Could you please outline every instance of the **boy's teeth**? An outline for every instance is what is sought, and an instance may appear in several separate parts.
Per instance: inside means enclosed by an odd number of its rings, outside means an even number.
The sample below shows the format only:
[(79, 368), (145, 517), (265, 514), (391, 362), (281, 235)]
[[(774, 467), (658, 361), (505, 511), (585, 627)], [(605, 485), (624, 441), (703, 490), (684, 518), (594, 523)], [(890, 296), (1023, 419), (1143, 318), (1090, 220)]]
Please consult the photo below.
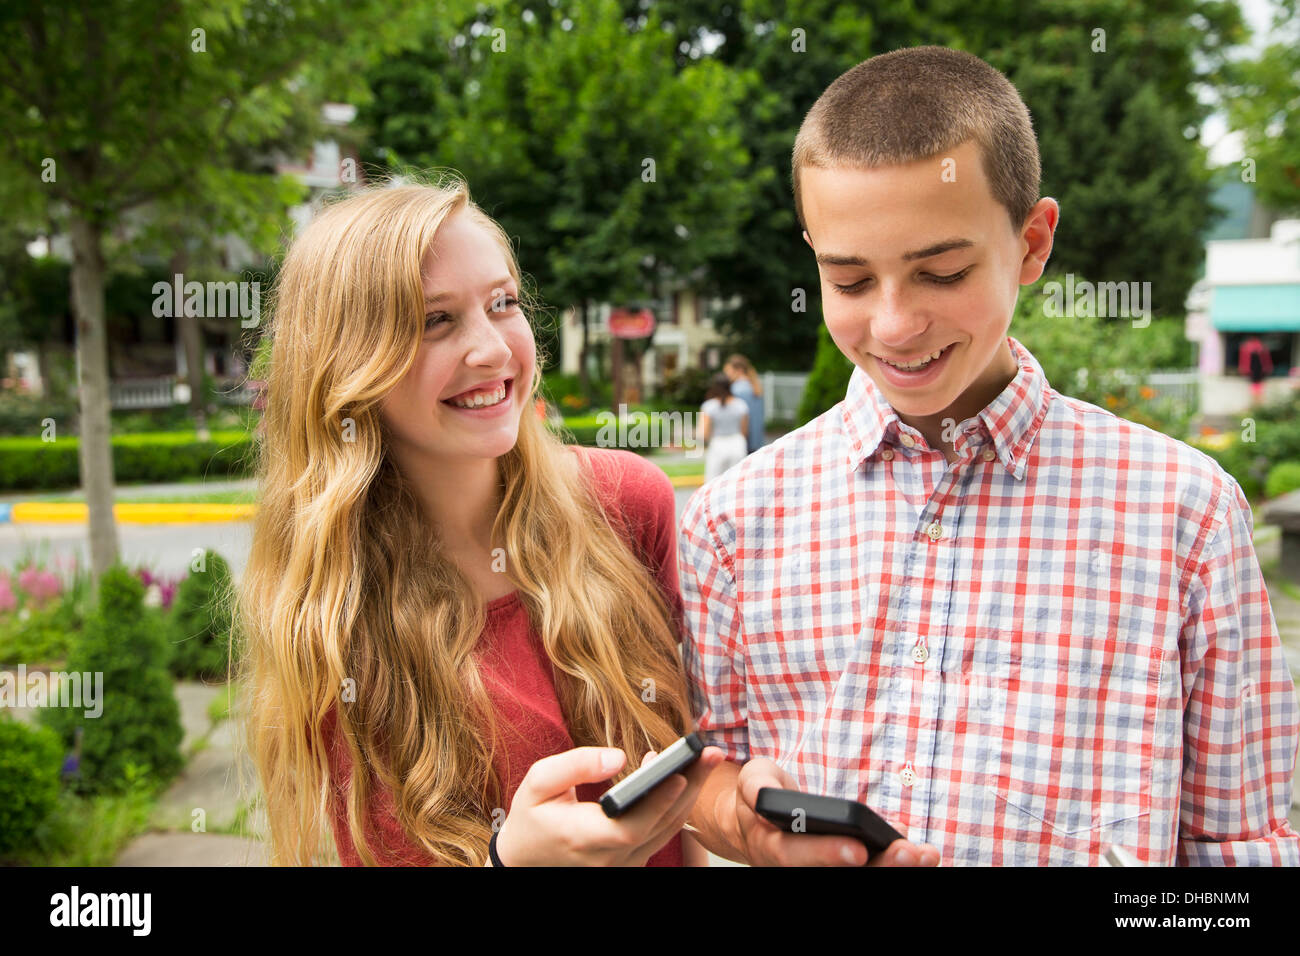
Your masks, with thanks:
[(904, 370), (913, 370), (921, 368), (927, 365), (932, 361), (938, 358), (942, 353), (944, 349), (940, 349), (923, 359), (913, 363), (905, 365), (884, 360), (888, 364)]

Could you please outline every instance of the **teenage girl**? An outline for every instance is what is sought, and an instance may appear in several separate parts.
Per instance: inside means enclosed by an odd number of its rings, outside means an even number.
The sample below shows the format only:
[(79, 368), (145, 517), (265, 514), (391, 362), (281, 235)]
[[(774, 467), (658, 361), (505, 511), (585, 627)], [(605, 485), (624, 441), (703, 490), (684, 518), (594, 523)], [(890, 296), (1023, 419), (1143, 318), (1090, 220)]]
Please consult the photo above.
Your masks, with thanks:
[(672, 486), (662, 472), (629, 451), (566, 447), (534, 412), (542, 375), (511, 244), (502, 229), (473, 203), (463, 181), (371, 188), (329, 206), (292, 242), (273, 295), (272, 354), (258, 464), (260, 503), (241, 591), (242, 670), (250, 746), (265, 797), (274, 863), (305, 864), (328, 858), (328, 831), (344, 864), (486, 865), (492, 840), (501, 865), (674, 865), (706, 863), (703, 850), (681, 831), (705, 777), (723, 756), (715, 747), (620, 818), (608, 819), (594, 799), (615, 781), (692, 729), (686, 686), (678, 652), (682, 623)]

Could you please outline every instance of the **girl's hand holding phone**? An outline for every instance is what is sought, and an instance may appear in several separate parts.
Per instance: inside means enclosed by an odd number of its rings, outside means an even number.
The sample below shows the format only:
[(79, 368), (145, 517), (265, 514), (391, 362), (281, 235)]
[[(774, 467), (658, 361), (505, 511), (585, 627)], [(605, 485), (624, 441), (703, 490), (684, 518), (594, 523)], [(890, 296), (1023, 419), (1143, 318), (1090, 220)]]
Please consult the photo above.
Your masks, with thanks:
[[(622, 768), (627, 758), (620, 749), (600, 747), (581, 747), (541, 759), (530, 767), (514, 796), (509, 813), (497, 836), (497, 852), (504, 866), (642, 866), (683, 828), (709, 772), (725, 759), (718, 747), (707, 747), (685, 772), (671, 776), (621, 816), (611, 819), (596, 802), (578, 802), (575, 788), (580, 784), (606, 781)], [(645, 754), (642, 766), (653, 756), (653, 752)]]

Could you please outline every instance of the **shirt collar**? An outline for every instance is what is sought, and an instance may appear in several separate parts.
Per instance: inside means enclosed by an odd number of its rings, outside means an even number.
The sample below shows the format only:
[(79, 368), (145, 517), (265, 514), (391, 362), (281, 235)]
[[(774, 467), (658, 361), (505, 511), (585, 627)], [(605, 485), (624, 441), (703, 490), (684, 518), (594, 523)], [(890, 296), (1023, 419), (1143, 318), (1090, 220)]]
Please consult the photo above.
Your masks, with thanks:
[[(1046, 416), (1052, 393), (1041, 366), (1031, 353), (1011, 336), (1005, 339), (1016, 358), (1018, 369), (1017, 375), (996, 398), (976, 416), (991, 439), (999, 460), (1016, 479), (1023, 478), (1030, 449)], [(905, 433), (920, 439), (919, 433), (902, 423), (895, 411), (862, 368), (854, 367), (842, 409), (843, 422), (849, 445), (847, 464), (854, 471), (882, 445), (901, 446), (900, 436)]]

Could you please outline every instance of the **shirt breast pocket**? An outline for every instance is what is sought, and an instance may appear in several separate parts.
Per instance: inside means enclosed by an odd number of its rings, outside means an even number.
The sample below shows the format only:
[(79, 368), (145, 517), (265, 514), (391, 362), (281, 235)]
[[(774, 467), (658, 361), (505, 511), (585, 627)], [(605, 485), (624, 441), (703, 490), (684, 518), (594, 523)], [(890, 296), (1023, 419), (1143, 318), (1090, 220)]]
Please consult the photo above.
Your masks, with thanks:
[(1153, 765), (1163, 660), (1159, 646), (1118, 646), (1108, 642), (1080, 643), (1074, 638), (1036, 643), (1031, 639), (1021, 644), (1019, 659), (1011, 661), (1002, 750), (991, 762), (996, 773), (988, 781), (996, 796), (998, 818), (1011, 842), (1032, 845), (1054, 841), (1093, 841), (1102, 837), (1100, 831), (1151, 813)]

